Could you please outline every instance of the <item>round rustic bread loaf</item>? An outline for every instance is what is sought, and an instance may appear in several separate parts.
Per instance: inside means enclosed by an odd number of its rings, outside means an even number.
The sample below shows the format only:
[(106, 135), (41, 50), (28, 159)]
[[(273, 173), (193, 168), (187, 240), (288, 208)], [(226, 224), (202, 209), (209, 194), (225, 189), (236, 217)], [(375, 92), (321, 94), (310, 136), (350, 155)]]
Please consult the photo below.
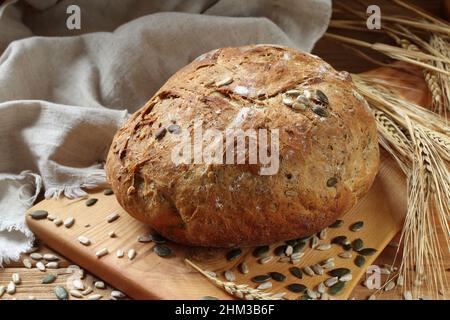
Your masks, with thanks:
[[(356, 91), (348, 72), (338, 72), (318, 57), (294, 49), (271, 45), (254, 45), (242, 47), (218, 49), (203, 55), (173, 75), (153, 97), (127, 121), (114, 138), (106, 164), (107, 174), (118, 201), (129, 214), (147, 224), (170, 240), (191, 245), (223, 247), (259, 245), (310, 235), (329, 225), (346, 212), (368, 191), (375, 177), (379, 164), (379, 152), (374, 118), (365, 101)], [(227, 129), (255, 130), (266, 129), (270, 132), (279, 131), (279, 140), (270, 140), (267, 149), (279, 141), (279, 154), (273, 154), (280, 162), (275, 174), (260, 174), (268, 165), (259, 162), (246, 164), (196, 163), (181, 163), (174, 161), (173, 152), (187, 134), (192, 135), (201, 119), (203, 132), (213, 128), (223, 132)], [(206, 146), (213, 144), (204, 137)], [(218, 157), (226, 157), (224, 152)]]

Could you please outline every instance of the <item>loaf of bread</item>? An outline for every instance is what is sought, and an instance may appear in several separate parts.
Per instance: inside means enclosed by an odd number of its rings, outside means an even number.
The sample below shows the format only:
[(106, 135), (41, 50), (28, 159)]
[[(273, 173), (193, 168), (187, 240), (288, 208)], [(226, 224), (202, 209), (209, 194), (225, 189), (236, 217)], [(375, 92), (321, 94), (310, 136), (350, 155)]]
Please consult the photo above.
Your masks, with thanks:
[[(379, 164), (379, 153), (375, 120), (366, 102), (356, 91), (348, 72), (338, 72), (319, 57), (293, 49), (274, 45), (252, 45), (243, 47), (218, 49), (203, 55), (174, 74), (150, 100), (128, 120), (115, 136), (106, 163), (107, 175), (119, 203), (129, 214), (147, 224), (168, 239), (190, 245), (221, 247), (260, 245), (310, 235), (326, 227), (348, 211), (362, 197), (367, 193), (376, 176)], [(255, 136), (249, 135), (240, 146), (237, 139), (226, 141), (226, 133), (240, 131), (245, 132), (265, 132), (267, 140), (264, 146), (262, 136), (257, 135), (258, 152), (251, 154), (251, 146)], [(197, 157), (196, 142), (210, 148), (210, 159), (204, 153)], [(228, 148), (237, 152), (226, 158)], [(195, 138), (202, 129), (203, 136)], [(216, 134), (207, 135), (208, 129)]]

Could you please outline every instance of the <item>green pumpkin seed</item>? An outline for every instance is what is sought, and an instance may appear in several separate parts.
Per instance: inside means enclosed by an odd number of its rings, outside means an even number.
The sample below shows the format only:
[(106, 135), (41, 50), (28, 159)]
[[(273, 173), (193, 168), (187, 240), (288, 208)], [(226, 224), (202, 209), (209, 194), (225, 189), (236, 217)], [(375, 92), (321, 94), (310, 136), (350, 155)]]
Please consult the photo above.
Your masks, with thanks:
[(269, 251), (269, 246), (265, 245), (267, 246), (260, 246), (254, 249), (253, 254), (254, 256), (258, 258), (266, 256)]
[(89, 199), (85, 202), (86, 206), (92, 206), (99, 200), (95, 198), (91, 198)]
[(111, 195), (113, 194), (113, 190), (110, 188), (106, 188), (105, 190), (104, 188), (103, 194), (106, 195)]
[(343, 245), (347, 240), (347, 237), (343, 235), (339, 236), (337, 236), (332, 239), (331, 242), (333, 244)]
[(336, 295), (336, 294), (340, 293), (345, 286), (345, 282), (338, 281), (338, 282), (333, 285), (329, 288), (329, 292), (328, 293), (332, 295)]
[(342, 220), (337, 220), (328, 227), (333, 228), (337, 228), (341, 227), (344, 223), (344, 221)]
[(355, 258), (354, 262), (356, 266), (361, 267), (365, 264), (365, 257), (360, 255), (359, 255)]
[(376, 249), (372, 248), (364, 248), (357, 252), (361, 255), (364, 256), (370, 256), (376, 253), (377, 251)]
[(42, 279), (41, 283), (44, 284), (48, 284), (52, 283), (56, 280), (56, 276), (53, 274), (48, 274)]
[(328, 272), (328, 274), (334, 277), (340, 277), (346, 274), (351, 272), (351, 270), (347, 268), (337, 268)]
[(287, 246), (288, 245), (280, 245), (282, 246), (278, 246), (274, 251), (274, 254), (277, 256), (283, 256), (285, 253)]
[(287, 287), (288, 290), (295, 293), (302, 293), (306, 292), (307, 288), (305, 285), (296, 283), (291, 283), (293, 284), (289, 284)]
[(155, 245), (153, 249), (156, 254), (161, 257), (166, 257), (170, 255), (172, 253), (171, 249), (165, 246), (161, 245)]
[(364, 245), (363, 240), (359, 238), (354, 240), (353, 240), (351, 244), (352, 248), (356, 251), (361, 251), (359, 250), (363, 249)]
[(350, 230), (354, 232), (356, 232), (362, 229), (364, 225), (364, 222), (362, 221), (358, 221), (354, 223), (350, 226)]
[(291, 267), (290, 269), (289, 267), (289, 272), (294, 276), (300, 279), (302, 279), (303, 275), (303, 273), (301, 269), (297, 267)]
[(167, 129), (169, 133), (175, 134), (179, 134), (181, 131), (181, 127), (179, 125), (175, 124), (170, 124), (172, 125), (169, 125)]
[(286, 278), (286, 276), (281, 273), (277, 272), (270, 272), (269, 274), (272, 279), (278, 282), (283, 282)]
[(259, 275), (252, 277), (252, 279), (251, 280), (256, 283), (262, 283), (267, 281), (272, 278), (271, 277), (271, 276), (267, 274), (263, 274), (265, 275)]
[(216, 297), (212, 296), (204, 296), (199, 299), (201, 300), (220, 300)]
[(67, 300), (68, 298), (68, 293), (64, 287), (58, 285), (54, 288), (54, 292), (56, 296), (59, 300)]
[(326, 184), (328, 188), (329, 187), (334, 187), (337, 183), (338, 181), (336, 177), (332, 177), (328, 179)]
[(33, 219), (38, 220), (44, 219), (48, 216), (48, 212), (44, 210), (37, 210), (30, 213), (30, 215)]
[(312, 107), (312, 111), (317, 115), (321, 117), (329, 117), (329, 115), (330, 115), (328, 110), (320, 106), (315, 105), (315, 106)]
[(316, 100), (320, 102), (325, 105), (328, 105), (329, 103), (328, 97), (320, 90), (317, 89), (315, 93), (316, 93)]
[(242, 253), (242, 250), (238, 248), (237, 248), (229, 251), (226, 255), (227, 260), (230, 261), (237, 259)]
[(298, 243), (294, 246), (293, 247), (293, 254), (300, 253), (298, 252), (303, 252), (304, 249), (306, 245), (306, 242), (300, 241), (301, 242), (296, 242)]

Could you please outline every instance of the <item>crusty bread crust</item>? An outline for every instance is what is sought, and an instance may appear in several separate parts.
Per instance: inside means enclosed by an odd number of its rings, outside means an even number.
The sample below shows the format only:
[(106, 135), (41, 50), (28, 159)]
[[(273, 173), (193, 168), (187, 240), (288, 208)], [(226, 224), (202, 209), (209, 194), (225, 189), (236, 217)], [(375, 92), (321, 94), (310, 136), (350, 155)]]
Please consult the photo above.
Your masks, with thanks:
[[(318, 57), (289, 48), (269, 45), (255, 45), (242, 47), (218, 49), (203, 55), (173, 75), (151, 99), (127, 121), (115, 136), (107, 158), (106, 168), (108, 177), (119, 203), (129, 214), (149, 225), (168, 239), (190, 245), (229, 247), (267, 244), (312, 234), (329, 225), (349, 210), (369, 189), (375, 178), (379, 164), (376, 124), (366, 102), (356, 91), (349, 74), (345, 72), (338, 72)], [(173, 164), (170, 151), (179, 143), (180, 135), (167, 132), (161, 138), (161, 129), (176, 124), (192, 133), (194, 120), (202, 118), (204, 129), (212, 128), (223, 130), (233, 123), (245, 106), (246, 113), (238, 125), (243, 129), (278, 128), (280, 144), (279, 169), (277, 175), (259, 175), (259, 164)], [(324, 104), (313, 95), (319, 90), (324, 93), (328, 101), (323, 107), (328, 115), (324, 117), (314, 112), (310, 106), (303, 110), (296, 110), (282, 102), (287, 90), (312, 91), (311, 104)], [(234, 81), (218, 87), (217, 82), (230, 75)], [(243, 93), (236, 86), (247, 88)]]

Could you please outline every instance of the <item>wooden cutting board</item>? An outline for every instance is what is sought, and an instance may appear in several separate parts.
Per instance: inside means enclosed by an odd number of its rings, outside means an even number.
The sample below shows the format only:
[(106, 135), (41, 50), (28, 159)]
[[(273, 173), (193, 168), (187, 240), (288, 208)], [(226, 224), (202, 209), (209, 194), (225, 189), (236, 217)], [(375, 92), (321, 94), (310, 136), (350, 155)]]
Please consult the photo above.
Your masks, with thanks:
[[(84, 200), (71, 200), (64, 198), (57, 200), (43, 200), (28, 211), (43, 209), (60, 218), (74, 217), (76, 221), (72, 228), (58, 227), (49, 220), (33, 220), (27, 214), (27, 223), (36, 235), (52, 248), (135, 299), (198, 299), (204, 296), (214, 296), (220, 299), (230, 299), (231, 297), (185, 263), (186, 257), (205, 270), (215, 271), (223, 281), (223, 271), (232, 269), (236, 277), (236, 283), (244, 283), (256, 287), (250, 280), (252, 276), (277, 271), (287, 275), (285, 282), (273, 282), (273, 286), (268, 292), (288, 292), (286, 299), (298, 299), (299, 294), (290, 293), (285, 286), (291, 283), (301, 283), (312, 289), (329, 276), (325, 275), (311, 277), (304, 275), (302, 281), (294, 277), (287, 270), (294, 265), (288, 262), (277, 262), (277, 258), (262, 266), (251, 253), (252, 248), (243, 248), (243, 253), (239, 259), (228, 263), (225, 257), (227, 250), (189, 247), (168, 243), (174, 254), (164, 259), (153, 252), (154, 243), (138, 243), (137, 238), (150, 232), (149, 228), (131, 217), (121, 208), (113, 195), (105, 196), (101, 190), (90, 192), (89, 197), (99, 199), (95, 205), (87, 207)], [(366, 266), (370, 265), (377, 256), (401, 228), (406, 210), (406, 185), (403, 175), (393, 160), (382, 151), (381, 166), (377, 177), (369, 193), (349, 212), (342, 218), (345, 223), (341, 228), (333, 229), (329, 228), (327, 238), (319, 243), (329, 243), (332, 238), (339, 235), (345, 235), (351, 240), (362, 237), (366, 247), (372, 247), (378, 250), (376, 254), (366, 258)], [(364, 275), (365, 269), (356, 267), (352, 259), (343, 259), (336, 256), (343, 249), (339, 246), (333, 245), (329, 251), (318, 251), (308, 247), (297, 266), (302, 267), (318, 263), (329, 257), (335, 257), (336, 267), (346, 267), (352, 270), (353, 278), (336, 298), (347, 299), (354, 287)], [(387, 69), (377, 69), (376, 74), (385, 76), (391, 81), (402, 83), (403, 92), (411, 101), (422, 102), (426, 97), (425, 90), (420, 75), (402, 74), (397, 70)], [(125, 250), (134, 249), (138, 252), (136, 258), (130, 261), (126, 256), (120, 259), (115, 256), (118, 249)], [(244, 275), (236, 270), (236, 265), (245, 260), (249, 266), (250, 274)], [(359, 220), (364, 221), (364, 228), (357, 232), (350, 231), (348, 226)], [(84, 246), (76, 240), (81, 234), (87, 237), (93, 242), (90, 246)], [(118, 213), (121, 218), (111, 223), (106, 222), (106, 217), (112, 213)], [(108, 248), (109, 254), (101, 258), (96, 257), (95, 252), (102, 248)], [(107, 235), (114, 230), (118, 237), (111, 238)], [(278, 244), (273, 244), (271, 248), (271, 253)], [(406, 90), (405, 86), (415, 89)]]

